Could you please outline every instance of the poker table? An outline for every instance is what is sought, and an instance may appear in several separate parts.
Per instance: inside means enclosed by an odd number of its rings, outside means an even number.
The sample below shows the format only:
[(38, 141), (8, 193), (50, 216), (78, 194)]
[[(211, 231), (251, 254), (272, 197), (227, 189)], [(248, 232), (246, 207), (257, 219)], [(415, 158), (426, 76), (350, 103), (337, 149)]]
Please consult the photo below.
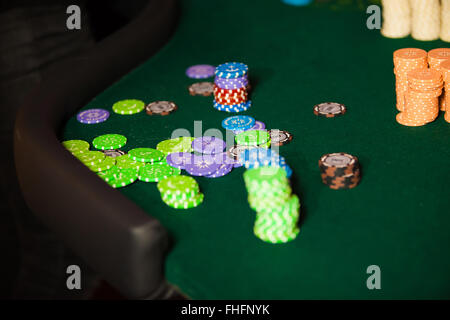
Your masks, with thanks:
[[(57, 69), (28, 100), (18, 115), (15, 138), (17, 170), (25, 198), (38, 217), (102, 276), (127, 296), (133, 298), (152, 297), (168, 281), (192, 299), (411, 299), (450, 298), (450, 210), (450, 200), (447, 183), (450, 179), (450, 127), (441, 114), (437, 120), (423, 127), (404, 127), (395, 122), (395, 93), (392, 54), (398, 48), (416, 47), (428, 50), (449, 45), (440, 41), (420, 42), (408, 38), (395, 40), (382, 37), (378, 30), (366, 29), (366, 12), (351, 8), (332, 10), (326, 6), (293, 7), (278, 1), (213, 1), (185, 0), (176, 5), (171, 1), (152, 1), (149, 6), (157, 6), (158, 15), (148, 18), (156, 9), (146, 10), (129, 26), (84, 56)], [(154, 183), (136, 182), (124, 188), (112, 189), (62, 147), (60, 141), (72, 139), (92, 140), (103, 133), (124, 134), (128, 140), (123, 152), (138, 147), (154, 147), (180, 127), (193, 137), (213, 128), (224, 131), (220, 122), (231, 114), (214, 110), (211, 97), (190, 96), (186, 87), (197, 81), (186, 76), (185, 69), (194, 64), (219, 64), (228, 61), (241, 61), (249, 66), (252, 107), (243, 113), (265, 123), (267, 128), (286, 130), (293, 134), (294, 140), (278, 149), (293, 170), (291, 185), (301, 202), (300, 235), (286, 244), (272, 244), (261, 241), (252, 233), (256, 214), (249, 206), (243, 178), (244, 168), (235, 168), (229, 175), (214, 179), (195, 177), (205, 198), (200, 206), (187, 210), (176, 210), (165, 205)], [(362, 170), (362, 182), (352, 190), (332, 190), (321, 182), (318, 160), (324, 153), (347, 152), (359, 158)], [(110, 109), (113, 103), (125, 99), (139, 99), (144, 101), (169, 100), (177, 104), (178, 110), (167, 116), (149, 116), (144, 112), (127, 116), (116, 114)], [(111, 117), (101, 124), (85, 125), (76, 120), (77, 111), (93, 107), (111, 110)], [(347, 114), (334, 118), (317, 117), (313, 112), (313, 105), (333, 100), (346, 105)], [(381, 289), (369, 290), (367, 268), (372, 265), (380, 266)], [(201, 121), (202, 132), (194, 132), (195, 121)]]

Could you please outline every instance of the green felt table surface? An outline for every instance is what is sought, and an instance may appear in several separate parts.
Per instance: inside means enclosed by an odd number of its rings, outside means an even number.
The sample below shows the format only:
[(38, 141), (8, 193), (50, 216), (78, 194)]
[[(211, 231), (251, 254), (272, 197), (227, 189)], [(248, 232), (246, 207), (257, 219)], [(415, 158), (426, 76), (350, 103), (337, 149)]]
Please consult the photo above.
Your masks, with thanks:
[[(320, 298), (331, 299), (450, 298), (450, 196), (448, 182), (450, 178), (450, 125), (444, 121), (442, 113), (434, 123), (418, 128), (400, 126), (395, 120), (396, 116), (392, 52), (405, 46), (427, 49), (449, 46), (441, 41), (421, 42), (409, 38), (396, 40), (382, 37), (378, 30), (367, 30), (365, 23), (367, 16), (363, 11), (351, 10), (332, 11), (322, 7), (299, 8), (285, 5), (278, 1), (190, 1), (182, 1), (181, 19), (173, 38), (161, 51), (88, 103), (85, 108), (98, 107), (110, 110), (113, 103), (122, 99), (141, 99), (147, 103), (156, 100), (173, 100), (180, 108), (168, 117), (150, 116), (143, 112), (136, 115), (123, 116), (112, 113), (108, 121), (94, 125), (84, 125), (71, 118), (62, 131), (61, 140), (81, 139), (91, 142), (96, 136), (107, 133), (120, 133), (129, 139), (124, 151), (137, 147), (155, 147), (159, 141), (170, 138), (175, 129), (184, 128), (194, 135), (194, 121), (202, 121), (203, 130), (221, 127), (221, 121), (232, 114), (216, 111), (212, 106), (212, 97), (193, 97), (188, 94), (187, 86), (196, 81), (185, 76), (186, 67), (196, 64), (218, 64), (228, 61), (241, 61), (249, 65), (253, 107), (244, 113), (266, 123), (267, 128), (285, 129), (294, 134), (293, 142), (279, 149), (294, 172), (291, 183), (301, 202), (301, 231), (297, 239), (286, 244), (276, 245), (265, 243), (252, 234), (255, 212), (250, 209), (243, 180), (244, 167), (235, 169), (228, 175), (219, 179), (196, 178), (205, 196), (204, 204), (194, 209), (179, 212), (164, 205), (154, 183), (137, 182), (119, 190), (165, 226), (175, 242), (165, 262), (165, 277), (193, 299), (311, 299)], [(356, 189), (335, 191), (322, 184), (317, 161), (322, 154), (346, 151), (359, 157), (363, 175), (361, 183)], [(348, 107), (346, 116), (332, 119), (316, 117), (312, 111), (313, 105), (326, 101), (339, 101)], [(367, 290), (368, 265), (378, 265), (381, 269), (381, 290)]]

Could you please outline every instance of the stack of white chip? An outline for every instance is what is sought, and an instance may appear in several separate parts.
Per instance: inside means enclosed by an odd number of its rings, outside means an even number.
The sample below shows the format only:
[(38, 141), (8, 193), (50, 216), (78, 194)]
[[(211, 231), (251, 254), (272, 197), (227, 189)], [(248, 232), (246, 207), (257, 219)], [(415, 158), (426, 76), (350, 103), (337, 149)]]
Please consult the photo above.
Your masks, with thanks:
[(440, 21), (441, 17), (439, 0), (411, 0), (412, 12), (412, 37), (417, 40), (428, 41), (439, 39), (440, 33)]
[(381, 31), (382, 35), (389, 38), (400, 38), (408, 36), (411, 32), (411, 12), (410, 7), (409, 0), (382, 0), (383, 10), (383, 25)]
[(440, 37), (443, 41), (450, 42), (450, 0), (441, 0), (441, 28)]

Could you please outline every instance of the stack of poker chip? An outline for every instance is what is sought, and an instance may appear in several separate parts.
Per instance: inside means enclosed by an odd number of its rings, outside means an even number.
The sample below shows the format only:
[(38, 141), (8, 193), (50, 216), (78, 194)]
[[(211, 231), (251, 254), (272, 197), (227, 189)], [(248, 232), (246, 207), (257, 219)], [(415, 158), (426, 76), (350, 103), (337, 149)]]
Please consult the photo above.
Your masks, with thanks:
[(261, 167), (248, 170), (244, 173), (244, 179), (246, 187), (248, 191), (248, 200), (251, 208), (257, 212), (254, 227), (254, 234), (263, 241), (271, 243), (284, 243), (294, 240), (297, 236), (299, 232), (298, 224), (300, 205), (298, 197), (293, 194), (284, 170), (278, 167), (266, 166)]
[[(428, 52), (428, 63), (430, 68), (439, 72), (443, 74), (443, 70), (441, 68), (441, 64), (445, 61), (449, 59), (450, 59), (450, 48), (438, 48), (432, 50)], [(445, 91), (444, 89), (444, 93), (441, 95), (440, 100), (440, 108), (441, 112), (446, 110)]]
[(215, 72), (214, 91), (214, 108), (220, 111), (231, 112), (240, 112), (248, 110), (251, 106), (251, 102), (248, 98), (248, 66), (242, 63), (234, 62), (231, 62), (218, 65)]
[(398, 123), (407, 126), (422, 126), (435, 120), (439, 113), (439, 98), (442, 93), (443, 82), (441, 73), (435, 70), (429, 69), (419, 69), (408, 72), (408, 89), (405, 96), (405, 107), (403, 111), (396, 115), (396, 119)]
[(342, 189), (351, 189), (355, 187), (359, 184), (361, 177), (359, 161), (357, 157), (346, 153), (333, 153), (323, 155), (319, 160), (319, 167), (321, 174), (322, 182), (330, 188), (335, 190)]
[(163, 202), (169, 206), (176, 209), (187, 209), (196, 207), (203, 202), (204, 196), (200, 191), (199, 187), (196, 181), (192, 177), (181, 175), (177, 175), (175, 176), (171, 176), (162, 180), (158, 182), (157, 187), (161, 195)]
[(274, 167), (278, 167), (284, 170), (287, 178), (290, 178), (292, 174), (292, 170), (287, 164), (285, 158), (280, 155), (273, 150), (259, 147), (255, 147), (255, 148), (243, 150), (239, 156), (238, 160), (246, 169), (250, 169), (268, 166)]
[(444, 117), (446, 121), (450, 123), (450, 59), (441, 63), (440, 68), (441, 71), (443, 76), (445, 92), (445, 96), (444, 96), (446, 108), (445, 116)]
[(427, 62), (427, 52), (423, 50), (419, 49), (411, 48), (404, 48), (395, 51), (393, 55), (394, 63), (394, 73), (396, 77), (396, 86), (397, 104), (396, 106), (399, 111), (403, 111), (405, 108), (405, 101), (406, 93), (408, 90), (408, 81), (407, 76), (410, 71), (417, 69), (425, 69), (428, 67)]

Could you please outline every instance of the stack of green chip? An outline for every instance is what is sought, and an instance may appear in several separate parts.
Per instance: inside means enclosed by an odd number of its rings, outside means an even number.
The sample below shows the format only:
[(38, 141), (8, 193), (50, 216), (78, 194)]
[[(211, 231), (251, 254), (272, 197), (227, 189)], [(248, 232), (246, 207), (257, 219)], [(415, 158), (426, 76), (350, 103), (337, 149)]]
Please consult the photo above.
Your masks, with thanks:
[(299, 232), (298, 223), (300, 204), (297, 196), (291, 194), (292, 191), (286, 176), (286, 171), (279, 167), (265, 166), (247, 170), (244, 174), (245, 183), (249, 194), (248, 198), (251, 208), (257, 212), (256, 221), (254, 227), (254, 232), (257, 237), (264, 241), (272, 243), (284, 243), (295, 239)]
[(193, 208), (197, 206), (203, 202), (204, 196), (200, 191), (197, 182), (192, 177), (181, 175), (174, 175), (176, 176), (171, 176), (160, 181), (157, 185), (159, 191), (160, 191), (163, 201), (169, 206), (176, 209), (184, 209)]

